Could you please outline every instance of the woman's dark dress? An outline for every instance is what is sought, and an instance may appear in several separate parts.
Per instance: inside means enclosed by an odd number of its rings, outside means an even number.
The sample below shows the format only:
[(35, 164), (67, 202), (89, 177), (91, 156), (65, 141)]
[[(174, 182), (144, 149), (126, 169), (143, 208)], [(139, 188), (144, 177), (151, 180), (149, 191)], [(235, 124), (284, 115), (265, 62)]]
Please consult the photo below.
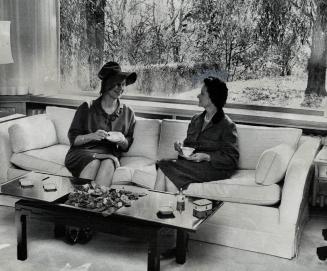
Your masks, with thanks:
[(78, 177), (87, 164), (96, 159), (93, 156), (94, 153), (111, 154), (119, 158), (123, 150), (118, 147), (116, 143), (112, 143), (105, 139), (101, 141), (94, 141), (78, 146), (73, 146), (75, 139), (78, 135), (83, 135), (95, 132), (99, 129), (107, 131), (107, 132), (112, 131), (122, 132), (128, 141), (128, 146), (127, 151), (133, 141), (133, 137), (135, 122), (135, 115), (131, 108), (120, 103), (117, 109), (113, 114), (109, 115), (104, 111), (101, 105), (101, 97), (91, 103), (93, 104), (89, 107), (88, 103), (84, 102), (77, 110), (69, 130), (68, 135), (71, 146), (65, 158), (65, 165), (72, 174), (73, 176)]
[(209, 154), (211, 158), (210, 162), (204, 161), (198, 163), (181, 158), (180, 157), (176, 160), (162, 160), (157, 163), (158, 166), (163, 172), (175, 185), (179, 189), (181, 188), (186, 189), (190, 183), (200, 183), (229, 178), (233, 173), (237, 167), (239, 157), (238, 144), (238, 139), (236, 125), (231, 121), (229, 117), (224, 114), (222, 109), (215, 114), (211, 120), (203, 130), (202, 129), (204, 121), (205, 111), (200, 114), (195, 115), (192, 119), (188, 127), (186, 139), (184, 141), (184, 146), (187, 146), (195, 148), (195, 152), (201, 152)]

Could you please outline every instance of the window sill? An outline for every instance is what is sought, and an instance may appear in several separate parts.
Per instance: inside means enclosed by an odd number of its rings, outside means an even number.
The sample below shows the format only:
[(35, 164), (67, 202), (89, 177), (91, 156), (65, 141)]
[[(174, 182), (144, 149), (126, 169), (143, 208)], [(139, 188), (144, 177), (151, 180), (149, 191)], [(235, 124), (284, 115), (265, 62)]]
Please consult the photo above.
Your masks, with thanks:
[[(265, 107), (254, 106), (257, 110), (250, 109), (243, 105), (238, 107), (233, 104), (231, 108), (227, 106), (224, 110), (232, 120), (238, 123), (257, 125), (261, 125), (300, 128), (316, 134), (322, 134), (327, 131), (327, 118), (322, 116), (322, 111), (308, 110), (306, 115), (302, 113), (307, 111), (305, 110), (292, 110), (283, 109), (283, 112), (279, 112), (280, 110), (270, 107), (265, 110)], [(201, 112), (201, 108), (194, 104), (185, 104), (171, 103), (159, 99), (159, 101), (154, 101), (154, 99), (144, 101), (136, 98), (131, 99), (127, 98), (122, 99), (126, 104), (132, 107), (137, 114), (158, 116), (164, 118), (170, 117), (173, 118), (190, 118), (195, 114)], [(74, 108), (78, 107), (82, 102), (94, 100), (96, 97), (88, 96), (56, 94), (52, 95), (31, 95), (26, 101), (30, 103), (39, 104), (59, 106)]]

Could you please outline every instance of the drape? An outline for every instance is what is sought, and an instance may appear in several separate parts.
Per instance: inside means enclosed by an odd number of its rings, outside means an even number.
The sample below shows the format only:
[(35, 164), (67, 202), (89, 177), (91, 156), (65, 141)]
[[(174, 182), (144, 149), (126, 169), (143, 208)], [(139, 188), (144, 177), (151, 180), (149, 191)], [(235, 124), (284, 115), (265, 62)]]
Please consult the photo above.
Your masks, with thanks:
[(59, 87), (58, 80), (59, 82), (58, 31), (59, 24), (58, 11), (58, 0), (0, 0), (0, 21), (11, 21), (11, 47), (14, 62), (9, 64), (0, 64), (0, 95), (12, 95), (35, 94), (53, 92)]

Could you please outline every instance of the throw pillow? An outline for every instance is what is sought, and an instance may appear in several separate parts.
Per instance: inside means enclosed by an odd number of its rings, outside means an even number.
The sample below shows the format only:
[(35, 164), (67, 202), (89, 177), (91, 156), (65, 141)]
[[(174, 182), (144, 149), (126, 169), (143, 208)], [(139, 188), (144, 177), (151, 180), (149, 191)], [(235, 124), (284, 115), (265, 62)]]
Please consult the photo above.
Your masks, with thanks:
[(256, 167), (255, 178), (256, 184), (269, 185), (277, 183), (282, 180), (285, 175), (288, 165), (294, 153), (295, 149), (289, 145), (285, 144), (280, 144), (263, 152), (260, 157)]
[(8, 131), (12, 149), (14, 153), (18, 153), (30, 150), (44, 148), (58, 143), (55, 127), (53, 123), (47, 116), (42, 114), (29, 117), (24, 119), (24, 122), (14, 124), (9, 127)]

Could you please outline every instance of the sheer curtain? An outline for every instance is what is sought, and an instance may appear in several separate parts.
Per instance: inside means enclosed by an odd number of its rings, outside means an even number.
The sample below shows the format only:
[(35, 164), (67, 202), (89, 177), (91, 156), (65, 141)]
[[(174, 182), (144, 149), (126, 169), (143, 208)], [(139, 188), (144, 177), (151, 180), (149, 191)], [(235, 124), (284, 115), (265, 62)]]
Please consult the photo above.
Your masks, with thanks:
[(58, 29), (59, 25), (58, 10), (59, 0), (0, 0), (0, 21), (11, 21), (11, 46), (14, 63), (0, 65), (0, 95), (9, 95), (40, 94), (53, 92), (59, 87), (58, 80), (59, 82), (58, 42)]

